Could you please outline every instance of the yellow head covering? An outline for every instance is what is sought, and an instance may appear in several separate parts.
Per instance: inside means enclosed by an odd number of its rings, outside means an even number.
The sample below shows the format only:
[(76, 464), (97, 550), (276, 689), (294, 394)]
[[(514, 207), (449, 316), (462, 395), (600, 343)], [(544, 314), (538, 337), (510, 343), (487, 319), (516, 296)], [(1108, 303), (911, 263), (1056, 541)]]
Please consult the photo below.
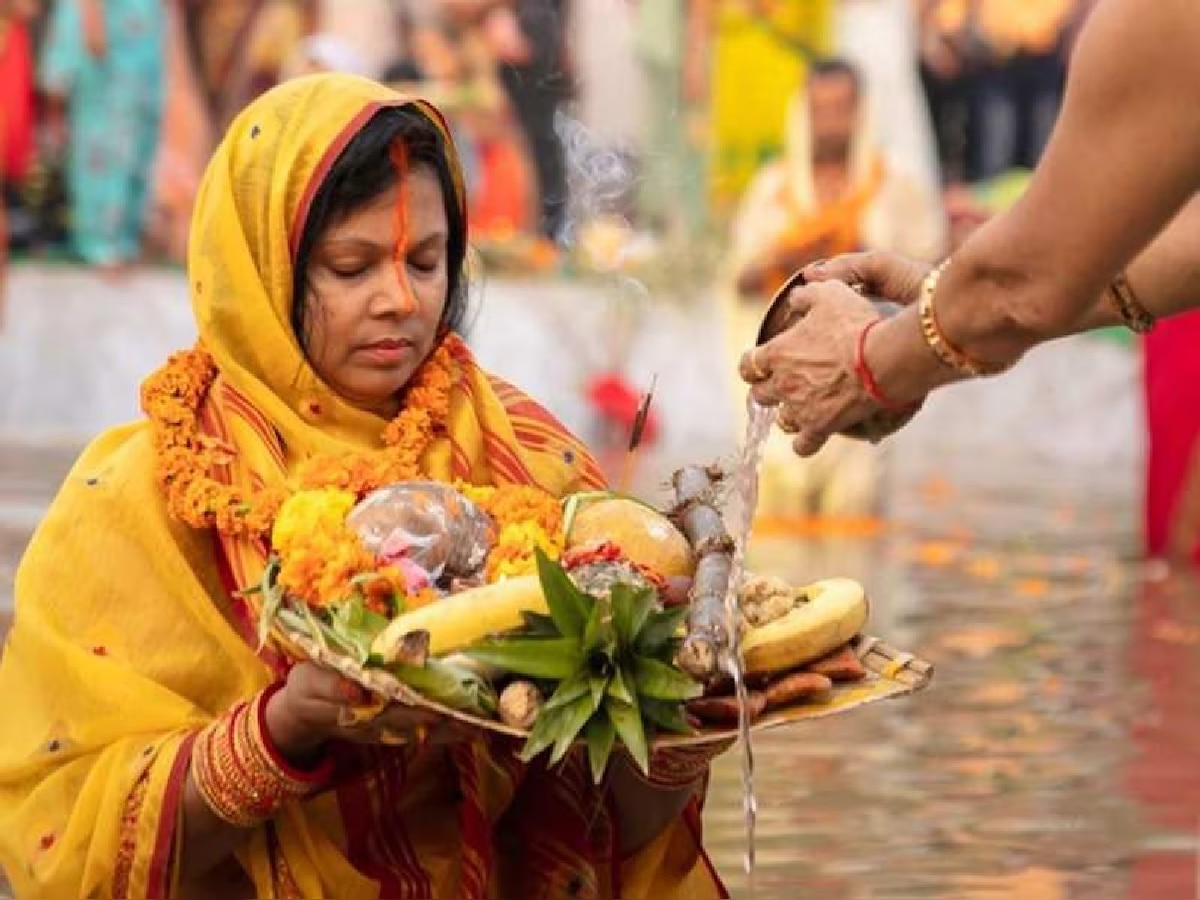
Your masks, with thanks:
[[(342, 442), (376, 442), (382, 423), (376, 416), (353, 407), (324, 385), (307, 363), (292, 326), (293, 260), (313, 197), (337, 156), (381, 107), (411, 105), (441, 130), (457, 190), (456, 201), (466, 217), (461, 170), (442, 115), (426, 102), (410, 100), (377, 83), (351, 75), (319, 74), (287, 82), (250, 105), (235, 119), (208, 168), (196, 202), (188, 264), (192, 300), (201, 338), (213, 355), (223, 376), (269, 419), (293, 453), (334, 452)], [(304, 409), (321, 409), (320, 430), (304, 419)]]
[[(17, 573), (15, 621), (0, 663), (0, 863), (20, 897), (155, 896), (171, 894), (181, 798), (196, 730), (263, 688), (275, 676), (254, 651), (230, 588), (247, 587), (262, 569), (262, 547), (193, 529), (170, 517), (156, 474), (158, 460), (150, 427), (139, 422), (102, 435), (85, 451), (39, 528)], [(378, 444), (383, 422), (342, 402), (309, 369), (291, 328), (292, 252), (309, 201), (339, 152), (377, 108), (409, 102), (445, 130), (436, 110), (360, 78), (323, 74), (295, 81), (267, 93), (239, 116), (208, 168), (197, 204), (188, 271), (200, 334), (222, 371), (204, 406), (205, 422), (222, 428), (233, 459), (212, 474), (251, 489), (282, 482), (292, 456)], [(556, 494), (600, 484), (599, 472), (588, 452), (536, 403), (476, 366), (467, 349), (460, 348), (445, 435), (431, 445), (422, 464), (432, 478), (464, 477), (478, 484), (513, 482), (537, 484)], [(276, 896), (282, 885), (304, 896), (373, 897), (379, 886), (349, 863), (335, 792), (286, 807), (269, 825), (254, 831), (240, 860), (260, 896)], [(483, 777), (494, 768), (482, 748), (458, 769), (473, 777), (471, 801), (497, 817), (513, 782)], [(486, 879), (486, 856), (471, 856), (453, 839), (459, 853), (422, 855), (445, 872), (470, 871)], [(319, 400), (321, 416), (305, 416), (305, 400)]]

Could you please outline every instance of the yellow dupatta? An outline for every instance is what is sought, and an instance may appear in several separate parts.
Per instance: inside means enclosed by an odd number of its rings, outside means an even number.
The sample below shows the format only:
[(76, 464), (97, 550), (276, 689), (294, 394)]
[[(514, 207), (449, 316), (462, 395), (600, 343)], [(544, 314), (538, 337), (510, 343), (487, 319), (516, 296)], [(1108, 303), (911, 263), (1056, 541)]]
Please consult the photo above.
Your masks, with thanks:
[[(0, 861), (19, 896), (165, 896), (178, 891), (172, 880), (181, 799), (194, 732), (273, 681), (274, 673), (244, 637), (245, 620), (230, 589), (250, 584), (261, 569), (263, 547), (192, 529), (170, 518), (155, 473), (157, 462), (150, 428), (143, 423), (115, 429), (95, 441), (78, 461), (33, 539), (16, 578), (16, 617), (0, 665)], [(188, 276), (200, 335), (222, 372), (204, 404), (204, 428), (232, 452), (217, 477), (252, 489), (281, 483), (292, 466), (313, 454), (379, 447), (384, 421), (348, 405), (321, 383), (305, 361), (289, 324), (293, 248), (315, 189), (348, 141), (379, 107), (409, 102), (380, 85), (354, 77), (322, 75), (296, 80), (267, 94), (238, 117), (209, 167), (196, 204)], [(533, 878), (543, 896), (552, 896), (572, 866), (604, 893), (619, 876), (628, 896), (679, 896), (716, 895), (692, 822), (682, 820), (648, 848), (619, 866), (620, 876), (587, 868), (590, 858), (553, 829), (586, 831), (572, 808), (581, 786), (562, 776), (522, 772), (510, 754), (481, 741), (456, 749), (451, 764), (463, 799), (451, 829), (413, 835), (413, 864), (402, 873), (400, 896), (503, 896), (491, 831), (501, 816), (527, 809), (542, 817), (517, 820), (544, 865)], [(465, 347), (458, 350), (447, 433), (430, 447), (422, 463), (430, 477), (460, 476), (478, 483), (534, 482), (557, 495), (599, 483), (600, 475), (589, 453), (535, 402), (477, 367)], [(239, 858), (257, 896), (378, 897), (381, 883), (351, 861), (348, 811), (338, 789), (286, 807), (273, 821), (251, 833)], [(408, 790), (444, 804), (433, 776), (445, 770), (384, 751), (362, 751), (353, 783), (372, 814), (385, 806), (383, 769), (434, 773)], [(416, 101), (414, 106), (444, 130), (437, 111)], [(519, 788), (524, 803), (509, 809)]]

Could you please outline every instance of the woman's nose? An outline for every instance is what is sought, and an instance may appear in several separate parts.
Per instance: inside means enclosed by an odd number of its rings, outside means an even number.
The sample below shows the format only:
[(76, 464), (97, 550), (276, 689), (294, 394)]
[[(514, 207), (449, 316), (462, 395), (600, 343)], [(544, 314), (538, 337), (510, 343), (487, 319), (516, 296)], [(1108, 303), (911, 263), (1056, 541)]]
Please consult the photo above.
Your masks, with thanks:
[(417, 301), (403, 264), (401, 263), (395, 266), (392, 271), (384, 280), (385, 284), (377, 294), (377, 308), (380, 314), (407, 315), (414, 313), (418, 307)]

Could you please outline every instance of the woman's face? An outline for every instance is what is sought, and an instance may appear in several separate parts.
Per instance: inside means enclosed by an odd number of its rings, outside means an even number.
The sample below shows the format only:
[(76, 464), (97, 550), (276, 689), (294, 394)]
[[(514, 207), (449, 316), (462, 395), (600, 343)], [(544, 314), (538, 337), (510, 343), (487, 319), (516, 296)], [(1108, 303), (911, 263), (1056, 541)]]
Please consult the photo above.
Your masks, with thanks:
[(325, 383), (351, 404), (391, 419), (398, 412), (401, 391), (434, 346), (448, 291), (447, 245), (449, 230), (440, 182), (432, 166), (417, 164), (407, 171), (399, 183), (333, 226), (316, 242), (307, 273), (311, 308), (308, 353), (310, 364)]

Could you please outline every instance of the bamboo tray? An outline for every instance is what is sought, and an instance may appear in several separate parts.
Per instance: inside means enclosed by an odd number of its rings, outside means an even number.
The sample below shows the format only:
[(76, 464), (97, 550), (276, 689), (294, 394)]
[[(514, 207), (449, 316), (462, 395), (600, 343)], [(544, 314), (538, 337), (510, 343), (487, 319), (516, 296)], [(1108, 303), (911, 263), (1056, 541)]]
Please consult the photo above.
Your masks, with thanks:
[[(932, 679), (933, 665), (909, 653), (899, 651), (875, 637), (860, 635), (851, 643), (867, 671), (866, 678), (856, 682), (835, 684), (832, 690), (821, 697), (807, 698), (793, 706), (769, 712), (752, 725), (752, 733), (819, 718), (842, 714), (874, 702), (908, 695), (924, 689)], [(390, 725), (392, 704), (428, 709), (488, 732), (524, 739), (528, 732), (508, 726), (497, 720), (483, 718), (454, 710), (428, 700), (386, 671), (365, 668), (347, 657), (332, 652), (306, 636), (288, 633), (289, 642), (307, 658), (333, 669), (372, 692), (379, 700), (377, 705), (356, 710), (346, 725), (353, 728), (364, 742), (388, 744), (405, 744), (409, 734)], [(736, 728), (703, 728), (690, 735), (676, 734), (659, 736), (653, 743), (653, 747), (696, 746), (719, 742), (737, 736)]]

